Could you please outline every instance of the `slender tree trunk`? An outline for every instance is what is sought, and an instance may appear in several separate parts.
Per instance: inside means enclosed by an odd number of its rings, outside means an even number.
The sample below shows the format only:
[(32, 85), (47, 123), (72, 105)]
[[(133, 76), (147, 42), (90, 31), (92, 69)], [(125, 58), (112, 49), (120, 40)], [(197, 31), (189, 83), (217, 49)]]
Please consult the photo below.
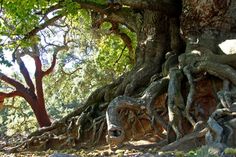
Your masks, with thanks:
[(51, 122), (48, 114), (47, 113), (44, 100), (43, 99), (39, 99), (33, 92), (28, 92), (31, 94), (24, 95), (25, 100), (29, 103), (36, 117), (38, 123), (40, 127), (46, 127), (51, 125)]
[(32, 105), (31, 105), (37, 120), (40, 127), (46, 127), (51, 125), (51, 122), (48, 114), (47, 113), (45, 106), (41, 103), (37, 103), (39, 102), (36, 103)]

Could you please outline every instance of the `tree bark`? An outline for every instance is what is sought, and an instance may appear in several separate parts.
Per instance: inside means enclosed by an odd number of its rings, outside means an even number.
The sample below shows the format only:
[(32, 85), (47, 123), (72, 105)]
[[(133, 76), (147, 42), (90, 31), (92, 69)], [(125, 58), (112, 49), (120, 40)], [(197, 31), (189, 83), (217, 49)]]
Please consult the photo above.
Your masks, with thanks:
[[(6, 93), (0, 92), (0, 101), (2, 104), (5, 98), (6, 98), (18, 96), (22, 97), (28, 102), (32, 109), (36, 117), (38, 123), (41, 128), (43, 127), (47, 127), (51, 125), (51, 121), (46, 109), (44, 94), (43, 85), (43, 77), (44, 77), (50, 74), (53, 70), (56, 64), (56, 56), (59, 51), (69, 48), (65, 42), (65, 45), (61, 46), (57, 46), (54, 51), (53, 58), (51, 64), (51, 66), (45, 71), (42, 70), (42, 64), (39, 56), (40, 54), (39, 50), (38, 45), (35, 45), (31, 48), (35, 51), (34, 52), (30, 52), (28, 49), (24, 48), (21, 50), (25, 52), (19, 52), (17, 51), (15, 55), (17, 62), (20, 68), (20, 71), (23, 76), (26, 86), (22, 83), (17, 81), (17, 80), (11, 78), (2, 73), (0, 73), (0, 80), (1, 80), (14, 87), (15, 89), (16, 90), (9, 93)], [(23, 61), (21, 58), (26, 53), (31, 53), (31, 56), (34, 59), (36, 68), (35, 75), (35, 85), (33, 82), (30, 75), (28, 70)]]
[(51, 121), (47, 112), (45, 108), (45, 107), (46, 106), (39, 103), (34, 103), (36, 104), (31, 104), (31, 106), (33, 110), (39, 125), (42, 129), (42, 127), (47, 127), (51, 125)]

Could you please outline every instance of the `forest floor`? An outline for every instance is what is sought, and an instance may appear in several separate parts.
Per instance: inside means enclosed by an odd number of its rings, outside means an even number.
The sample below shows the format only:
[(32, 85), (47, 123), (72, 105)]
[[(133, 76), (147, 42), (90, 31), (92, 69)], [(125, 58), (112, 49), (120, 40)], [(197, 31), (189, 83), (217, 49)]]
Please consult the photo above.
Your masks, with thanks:
[(218, 150), (212, 147), (206, 146), (202, 146), (202, 147), (195, 150), (185, 152), (181, 151), (174, 151), (162, 152), (155, 143), (152, 143), (144, 140), (138, 141), (129, 142), (124, 144), (115, 150), (111, 150), (108, 145), (93, 147), (86, 149), (78, 149), (80, 150), (73, 149), (55, 150), (39, 151), (29, 152), (29, 151), (17, 153), (9, 153), (1, 152), (1, 148), (5, 145), (6, 142), (1, 139), (0, 140), (0, 157), (95, 157), (93, 156), (100, 157), (108, 156), (115, 157), (169, 157), (218, 157), (216, 156), (225, 157), (236, 157), (236, 149), (230, 148), (225, 149), (224, 152), (219, 155), (215, 155), (218, 153)]

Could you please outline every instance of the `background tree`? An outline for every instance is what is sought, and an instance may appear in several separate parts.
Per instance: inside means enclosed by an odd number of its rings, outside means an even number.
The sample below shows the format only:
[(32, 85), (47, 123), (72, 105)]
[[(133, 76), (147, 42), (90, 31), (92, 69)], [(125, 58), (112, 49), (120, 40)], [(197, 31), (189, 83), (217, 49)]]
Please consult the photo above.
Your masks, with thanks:
[(31, 50), (35, 52), (28, 52), (34, 60), (36, 69), (35, 72), (35, 85), (33, 82), (30, 76), (29, 72), (22, 59), (20, 58), (25, 54), (27, 50), (25, 49), (20, 52), (20, 50), (17, 50), (16, 55), (16, 59), (18, 66), (19, 64), (20, 71), (23, 76), (26, 83), (26, 86), (18, 81), (9, 77), (2, 73), (0, 79), (16, 89), (7, 93), (1, 92), (0, 94), (1, 102), (3, 103), (5, 98), (9, 98), (17, 96), (20, 96), (24, 98), (30, 105), (35, 115), (40, 126), (41, 127), (50, 126), (51, 122), (47, 113), (45, 105), (43, 86), (43, 82), (42, 81), (43, 77), (51, 73), (56, 63), (56, 56), (57, 52), (63, 48), (65, 47), (58, 47), (55, 51), (52, 62), (51, 66), (45, 71), (42, 69), (42, 63), (40, 57), (39, 47), (36, 44)]
[[(235, 1), (229, 1), (214, 0), (210, 1), (160, 0), (156, 1), (152, 0), (144, 1), (121, 0), (113, 4), (102, 1), (72, 1), (68, 0), (64, 1), (57, 1), (37, 3), (32, 1), (27, 9), (19, 13), (30, 19), (34, 19), (29, 25), (22, 20), (19, 27), (26, 25), (24, 32), (20, 32), (22, 39), (32, 37), (62, 17), (75, 17), (79, 14), (85, 18), (91, 17), (91, 26), (93, 30), (99, 30), (97, 37), (101, 34), (114, 34), (121, 39), (129, 51), (129, 58), (133, 65), (131, 70), (120, 76), (111, 83), (96, 90), (73, 112), (57, 122), (53, 123), (51, 127), (39, 130), (30, 135), (23, 145), (13, 148), (14, 151), (27, 148), (36, 149), (60, 148), (65, 146), (79, 148), (105, 142), (105, 137), (107, 133), (107, 141), (112, 147), (127, 140), (155, 136), (163, 150), (179, 148), (184, 149), (184, 143), (188, 143), (187, 148), (196, 147), (194, 139), (199, 141), (199, 145), (207, 143), (223, 143), (234, 147), (235, 127), (234, 123), (235, 119), (234, 90), (236, 82), (235, 77), (235, 54), (224, 54), (218, 45), (225, 40), (235, 38)], [(14, 19), (19, 16), (11, 9), (22, 4), (3, 3), (7, 13)], [(137, 35), (137, 43), (133, 40), (130, 31)], [(91, 139), (87, 139), (88, 135), (92, 135)], [(103, 26), (109, 22), (109, 27)], [(22, 5), (27, 2), (23, 0)], [(43, 23), (38, 19), (42, 18)], [(203, 139), (206, 134), (206, 141)]]

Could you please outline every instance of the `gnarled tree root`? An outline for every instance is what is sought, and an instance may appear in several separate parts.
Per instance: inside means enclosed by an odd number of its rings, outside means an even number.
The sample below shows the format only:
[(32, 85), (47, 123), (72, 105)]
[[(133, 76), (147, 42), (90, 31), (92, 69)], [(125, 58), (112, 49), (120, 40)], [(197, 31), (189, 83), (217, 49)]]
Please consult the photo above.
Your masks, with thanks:
[(135, 111), (141, 110), (142, 107), (144, 107), (144, 102), (141, 100), (136, 100), (136, 99), (124, 96), (122, 96), (115, 98), (109, 105), (106, 114), (107, 125), (108, 133), (108, 138), (107, 136), (108, 143), (117, 145), (117, 144), (121, 143), (124, 139), (125, 138), (124, 131), (121, 126), (121, 123), (119, 119), (119, 115), (118, 113), (120, 109), (124, 108), (132, 110), (137, 110)]
[(204, 137), (208, 130), (209, 129), (205, 128), (204, 129), (196, 131), (197, 132), (193, 132), (189, 134), (188, 134), (172, 143), (169, 144), (161, 148), (162, 151), (179, 150), (183, 150), (184, 151), (197, 148), (198, 147), (204, 144), (206, 142), (202, 139), (204, 139)]
[[(154, 82), (152, 82), (144, 93), (142, 97), (140, 98), (133, 98), (125, 96), (120, 96), (111, 101), (107, 109), (106, 115), (108, 134), (107, 139), (108, 143), (112, 145), (116, 145), (120, 143), (124, 140), (125, 136), (124, 128), (122, 126), (119, 116), (119, 111), (122, 109), (132, 110), (138, 112), (142, 110), (146, 110), (151, 118), (150, 119), (154, 116), (151, 114), (156, 112), (152, 110), (152, 106), (154, 102), (154, 99), (162, 94), (166, 90), (169, 79), (167, 78), (162, 78), (164, 79)], [(154, 119), (158, 121), (162, 124), (163, 124), (163, 120), (160, 120), (162, 119), (157, 117)], [(164, 127), (167, 128), (166, 124)]]

